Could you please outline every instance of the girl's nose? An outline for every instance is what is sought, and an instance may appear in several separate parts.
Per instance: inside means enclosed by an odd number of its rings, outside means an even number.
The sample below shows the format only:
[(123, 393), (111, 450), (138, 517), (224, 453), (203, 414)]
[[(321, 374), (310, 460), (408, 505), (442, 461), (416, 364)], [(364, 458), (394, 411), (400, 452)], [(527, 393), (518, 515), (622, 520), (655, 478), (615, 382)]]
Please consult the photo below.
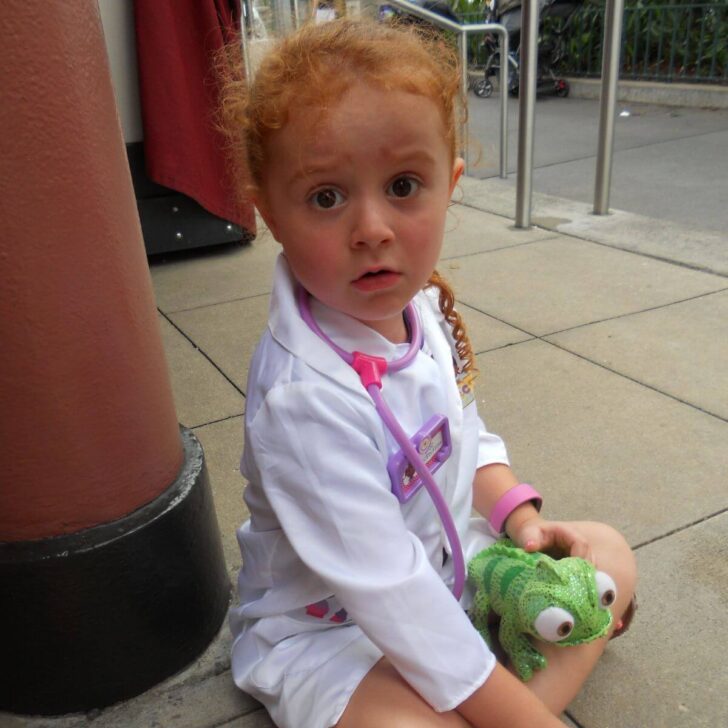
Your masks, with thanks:
[(372, 200), (361, 200), (356, 209), (351, 241), (353, 247), (376, 247), (392, 240), (394, 236), (388, 217), (386, 201)]

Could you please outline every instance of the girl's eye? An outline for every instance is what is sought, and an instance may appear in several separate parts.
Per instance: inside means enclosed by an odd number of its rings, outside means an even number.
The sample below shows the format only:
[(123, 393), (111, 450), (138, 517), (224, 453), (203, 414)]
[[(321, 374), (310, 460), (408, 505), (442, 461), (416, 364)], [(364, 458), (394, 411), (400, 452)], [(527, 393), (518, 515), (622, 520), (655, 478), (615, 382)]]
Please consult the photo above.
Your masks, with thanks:
[(343, 195), (337, 190), (330, 188), (326, 188), (317, 191), (312, 194), (310, 200), (314, 206), (323, 209), (331, 209), (343, 203), (344, 199)]
[(395, 179), (389, 186), (388, 193), (397, 198), (406, 198), (414, 194), (420, 188), (420, 183), (412, 177), (408, 176), (402, 176)]

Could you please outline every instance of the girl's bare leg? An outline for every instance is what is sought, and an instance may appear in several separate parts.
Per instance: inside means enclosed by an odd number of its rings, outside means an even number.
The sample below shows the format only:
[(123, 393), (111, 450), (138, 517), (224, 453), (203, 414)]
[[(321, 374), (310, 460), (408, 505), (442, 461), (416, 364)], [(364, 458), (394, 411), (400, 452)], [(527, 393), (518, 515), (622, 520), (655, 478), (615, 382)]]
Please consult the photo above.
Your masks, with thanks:
[(336, 728), (414, 728), (469, 728), (469, 724), (457, 712), (437, 713), (409, 686), (386, 658), (382, 658), (365, 677), (355, 691)]
[[(602, 639), (579, 646), (564, 648), (538, 641), (538, 649), (548, 660), (548, 668), (536, 673), (526, 685), (558, 716), (577, 694), (603, 652), (610, 635)], [(613, 629), (627, 609), (634, 594), (636, 582), (636, 563), (633, 553), (621, 534), (604, 524), (592, 522), (580, 522), (574, 524), (587, 538), (593, 549), (598, 569), (607, 573), (614, 579), (617, 587), (617, 599), (611, 608), (614, 616)]]

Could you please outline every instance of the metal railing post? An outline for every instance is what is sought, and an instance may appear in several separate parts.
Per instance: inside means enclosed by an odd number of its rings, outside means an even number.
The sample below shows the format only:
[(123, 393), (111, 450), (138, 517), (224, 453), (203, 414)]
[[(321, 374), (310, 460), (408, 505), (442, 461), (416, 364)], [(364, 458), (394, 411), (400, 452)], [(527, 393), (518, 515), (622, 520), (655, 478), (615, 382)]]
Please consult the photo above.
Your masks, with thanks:
[[(274, 15), (277, 33), (281, 35), (285, 35), (295, 29), (294, 18), (291, 13), (291, 7), (287, 0), (271, 0), (271, 6), (274, 11)], [(287, 3), (288, 7), (286, 8)]]
[(515, 228), (529, 228), (531, 223), (532, 180), (534, 139), (534, 128), (537, 76), (538, 0), (524, 0), (522, 7), (521, 24), (521, 39), (519, 97), (518, 169), (517, 174)]
[[(467, 99), (468, 85), (467, 62), (467, 34), (462, 32), (458, 34), (458, 44), (460, 55), (462, 72), (461, 81), (461, 91), (463, 100)], [(460, 135), (462, 154), (465, 165), (465, 170), (467, 170), (469, 165), (469, 142), (467, 132), (467, 125), (463, 122), (461, 126)]]
[(245, 76), (248, 84), (252, 81), (252, 71), (248, 43), (249, 34), (252, 34), (253, 25), (252, 0), (241, 0), (240, 6), (241, 8), (241, 31), (240, 35), (241, 41)]
[(613, 156), (613, 145), (617, 91), (620, 62), (621, 34), (624, 0), (607, 0), (605, 11), (605, 23), (603, 47), (601, 101), (594, 206), (594, 213), (601, 215), (607, 214), (609, 210), (609, 198)]
[(500, 67), (499, 83), (500, 91), (500, 161), (499, 176), (504, 179), (507, 178), (508, 131), (507, 128), (508, 121), (507, 117), (508, 111), (507, 103), (508, 99), (508, 84), (510, 64), (508, 33), (503, 26), (503, 32), (499, 34), (499, 51), (501, 60)]

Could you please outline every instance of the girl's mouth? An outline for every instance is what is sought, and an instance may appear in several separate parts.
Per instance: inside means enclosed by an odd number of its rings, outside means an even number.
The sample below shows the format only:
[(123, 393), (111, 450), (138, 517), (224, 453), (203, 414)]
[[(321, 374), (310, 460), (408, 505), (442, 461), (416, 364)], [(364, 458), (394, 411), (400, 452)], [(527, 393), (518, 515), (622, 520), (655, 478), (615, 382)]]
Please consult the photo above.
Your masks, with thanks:
[(379, 290), (392, 287), (399, 281), (401, 274), (385, 269), (368, 271), (352, 282), (352, 285), (359, 290), (367, 292)]

